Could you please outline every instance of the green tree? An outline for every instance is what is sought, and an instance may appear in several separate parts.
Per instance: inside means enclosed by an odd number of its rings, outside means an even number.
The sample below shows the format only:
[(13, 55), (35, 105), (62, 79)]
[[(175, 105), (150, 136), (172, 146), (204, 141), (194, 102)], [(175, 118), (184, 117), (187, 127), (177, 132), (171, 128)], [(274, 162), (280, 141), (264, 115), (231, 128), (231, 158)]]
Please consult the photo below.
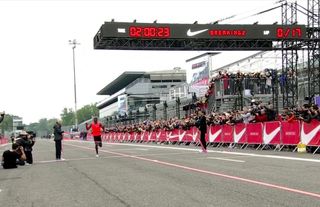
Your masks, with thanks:
[(26, 126), (26, 130), (31, 131), (38, 132), (38, 129), (39, 123), (37, 122), (33, 123), (30, 123), (30, 124)]
[(51, 134), (53, 131), (53, 127), (57, 120), (55, 118), (47, 120), (47, 118), (43, 118), (39, 120), (39, 122), (28, 124), (30, 125), (26, 126), (26, 130), (31, 131), (33, 131), (37, 133), (37, 135), (41, 136)]
[(78, 122), (81, 123), (87, 120), (92, 118), (92, 116), (98, 116), (99, 112), (98, 107), (97, 109), (96, 104), (92, 104), (90, 105), (86, 105), (82, 107), (82, 108), (77, 111)]
[(70, 108), (71, 109), (64, 108), (61, 115), (62, 125), (67, 126), (73, 125), (74, 123), (74, 111)]
[(4, 118), (4, 119), (0, 125), (2, 134), (6, 131), (12, 131), (13, 127), (13, 116), (9, 114), (6, 114)]

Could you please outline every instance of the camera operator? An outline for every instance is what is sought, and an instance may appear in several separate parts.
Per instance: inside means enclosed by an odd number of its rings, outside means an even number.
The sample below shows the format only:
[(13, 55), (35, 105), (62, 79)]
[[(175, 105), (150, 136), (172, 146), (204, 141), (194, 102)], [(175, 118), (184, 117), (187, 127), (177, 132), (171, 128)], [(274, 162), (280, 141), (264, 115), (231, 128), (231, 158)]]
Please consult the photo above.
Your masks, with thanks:
[(32, 150), (34, 149), (32, 149), (35, 143), (35, 139), (36, 135), (33, 131), (28, 131), (27, 134), (28, 134), (27, 137), (29, 144), (24, 148), (26, 156), (26, 162), (29, 164), (33, 164), (33, 159)]
[(18, 145), (19, 144), (13, 143), (12, 146), (12, 150), (5, 150), (7, 151), (3, 152), (2, 159), (2, 165), (4, 169), (18, 168), (17, 167), (17, 160), (21, 160), (22, 161), (26, 160), (26, 156), (24, 152), (23, 147)]
[(4, 120), (5, 112), (0, 112), (0, 123)]
[(18, 145), (23, 147), (26, 157), (26, 162), (29, 164), (33, 164), (32, 149), (33, 145), (35, 144), (35, 140), (34, 137), (26, 132), (27, 131), (22, 131), (19, 135), (15, 142)]

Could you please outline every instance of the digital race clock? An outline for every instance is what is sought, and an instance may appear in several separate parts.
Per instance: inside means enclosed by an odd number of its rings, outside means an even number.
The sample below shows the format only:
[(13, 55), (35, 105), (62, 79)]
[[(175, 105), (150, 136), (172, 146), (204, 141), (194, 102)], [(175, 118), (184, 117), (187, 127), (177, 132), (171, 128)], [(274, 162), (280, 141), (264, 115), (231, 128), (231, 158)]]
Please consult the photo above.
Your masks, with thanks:
[(130, 37), (141, 38), (170, 38), (170, 27), (154, 27), (156, 26), (150, 27), (132, 26), (130, 27), (129, 28), (129, 35)]
[(274, 24), (270, 25), (261, 25), (257, 24), (251, 25), (237, 25), (239, 24), (231, 25), (207, 24), (187, 24), (143, 23), (105, 22), (100, 29), (99, 34), (106, 38), (113, 37), (139, 39), (197, 39), (197, 40), (201, 39), (210, 40), (210, 39), (219, 40), (282, 40), (286, 39), (291, 40), (300, 40), (306, 38), (306, 25), (278, 25)]

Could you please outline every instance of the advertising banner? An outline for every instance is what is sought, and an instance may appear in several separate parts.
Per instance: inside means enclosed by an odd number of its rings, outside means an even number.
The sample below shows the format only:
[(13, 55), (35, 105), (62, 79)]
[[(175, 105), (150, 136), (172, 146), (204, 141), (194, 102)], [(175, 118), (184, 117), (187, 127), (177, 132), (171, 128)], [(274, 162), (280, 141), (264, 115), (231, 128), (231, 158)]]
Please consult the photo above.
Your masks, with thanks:
[(206, 56), (201, 56), (198, 58), (194, 58), (188, 61), (187, 62), (187, 83), (188, 83), (190, 87), (189, 92), (194, 93), (196, 93), (196, 97), (200, 97), (204, 96), (207, 90), (209, 81), (211, 65), (211, 56), (209, 55), (204, 55)]
[(282, 123), (281, 121), (282, 131), (281, 129), (282, 137), (282, 144), (287, 145), (297, 145), (300, 141), (300, 123), (299, 121), (289, 122), (283, 121)]
[(118, 98), (118, 112), (120, 116), (125, 116), (123, 115), (127, 114), (128, 108), (127, 95), (125, 94), (123, 95), (119, 95)]
[(281, 134), (280, 135), (281, 127), (280, 122), (276, 121), (274, 122), (266, 122), (264, 123), (264, 127), (263, 138), (264, 144), (272, 144), (277, 145), (275, 144), (280, 144)]

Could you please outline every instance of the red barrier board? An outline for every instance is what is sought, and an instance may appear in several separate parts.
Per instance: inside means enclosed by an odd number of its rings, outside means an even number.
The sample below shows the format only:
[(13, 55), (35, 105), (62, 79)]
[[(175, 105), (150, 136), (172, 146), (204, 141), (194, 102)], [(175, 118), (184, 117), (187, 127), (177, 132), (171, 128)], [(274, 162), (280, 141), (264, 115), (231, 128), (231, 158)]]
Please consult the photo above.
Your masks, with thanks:
[(110, 141), (114, 142), (112, 141), (114, 141), (115, 132), (110, 132), (110, 136), (109, 137)]
[(241, 123), (234, 125), (234, 142), (240, 144), (246, 144), (247, 142), (246, 124), (242, 123)]
[(320, 144), (320, 122), (316, 120), (312, 120), (310, 123), (302, 122), (301, 129), (301, 142), (309, 146), (319, 146)]
[(148, 137), (149, 141), (153, 142), (156, 141), (156, 132), (152, 131), (151, 130), (148, 134)]
[(222, 142), (225, 143), (232, 143), (234, 142), (233, 135), (233, 127), (229, 125), (223, 125), (222, 128)]
[(168, 141), (167, 140), (167, 132), (166, 131), (161, 129), (162, 130), (160, 130), (157, 132), (156, 133), (157, 141), (162, 142)]
[(141, 141), (142, 140), (141, 137), (141, 133), (135, 133), (135, 141)]
[(8, 143), (8, 140), (6, 138), (2, 138), (1, 140), (0, 138), (0, 145)]
[(219, 125), (213, 125), (208, 127), (209, 141), (211, 143), (220, 143), (222, 140), (222, 127)]
[(294, 121), (289, 123), (289, 122), (284, 121), (282, 122), (281, 123), (282, 132), (281, 130), (282, 142), (282, 144), (287, 145), (297, 145), (300, 141), (300, 126), (299, 121)]
[(193, 127), (188, 130), (183, 131), (181, 136), (183, 136), (182, 139), (183, 142), (193, 142), (194, 140), (194, 136), (193, 138), (195, 132), (194, 131), (194, 127)]
[(131, 132), (129, 134), (129, 139), (130, 141), (134, 141), (134, 137), (135, 139), (134, 135), (134, 134), (135, 133)]
[(175, 141), (180, 141), (180, 130), (178, 129), (174, 129), (171, 131), (169, 131), (168, 136), (168, 141), (174, 142)]
[(123, 139), (124, 141), (128, 141), (128, 136), (129, 136), (128, 132), (124, 132), (126, 133), (123, 133)]
[(148, 133), (149, 132), (146, 131), (142, 132), (142, 133), (141, 137), (144, 142), (148, 142), (149, 138), (148, 140)]
[(250, 123), (246, 125), (247, 131), (247, 143), (250, 144), (262, 144), (263, 142), (263, 124), (261, 123)]
[(265, 122), (264, 125), (263, 138), (264, 144), (271, 144), (276, 145), (281, 143), (281, 126), (280, 122), (276, 121), (272, 122)]
[(124, 133), (118, 132), (117, 135), (117, 141), (118, 141), (122, 140), (123, 134)]
[[(205, 139), (208, 144), (209, 140), (209, 125), (207, 128), (207, 133), (205, 135)], [(200, 131), (199, 132), (200, 134)]]

